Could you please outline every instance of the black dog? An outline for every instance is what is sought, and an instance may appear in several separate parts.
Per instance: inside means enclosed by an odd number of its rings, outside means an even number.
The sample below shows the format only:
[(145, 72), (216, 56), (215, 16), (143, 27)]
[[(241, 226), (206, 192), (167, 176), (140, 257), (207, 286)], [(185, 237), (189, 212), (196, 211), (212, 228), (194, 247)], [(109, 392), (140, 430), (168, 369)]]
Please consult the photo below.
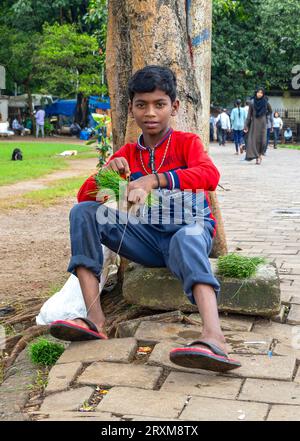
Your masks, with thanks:
[(22, 160), (23, 158), (23, 156), (21, 150), (19, 148), (15, 148), (13, 151), (11, 160)]

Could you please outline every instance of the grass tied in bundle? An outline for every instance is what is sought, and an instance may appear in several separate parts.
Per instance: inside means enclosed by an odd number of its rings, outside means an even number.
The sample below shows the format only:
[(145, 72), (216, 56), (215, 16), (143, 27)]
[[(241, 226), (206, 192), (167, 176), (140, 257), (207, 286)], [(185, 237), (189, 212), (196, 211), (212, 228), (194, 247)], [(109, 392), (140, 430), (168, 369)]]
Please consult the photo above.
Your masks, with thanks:
[[(97, 190), (89, 193), (92, 195), (97, 195), (105, 200), (105, 203), (113, 194), (117, 202), (120, 200), (120, 191), (123, 185), (125, 185), (129, 182), (123, 178), (119, 174), (119, 173), (113, 170), (102, 169), (95, 175), (95, 179), (97, 188)], [(156, 199), (150, 192), (147, 198), (145, 204), (149, 206), (153, 205), (155, 203)]]
[(97, 187), (97, 194), (100, 190), (102, 196), (106, 196), (105, 194), (105, 190), (109, 190), (109, 193), (113, 192), (117, 201), (119, 201), (120, 197), (120, 185), (124, 185), (124, 181), (125, 183), (127, 181), (121, 177), (117, 171), (111, 170), (102, 169), (95, 175), (95, 179)]
[(242, 279), (244, 278), (248, 278), (254, 275), (256, 272), (258, 265), (265, 263), (265, 259), (258, 257), (250, 257), (242, 256), (238, 254), (234, 253), (229, 254), (224, 256), (219, 256), (217, 263), (217, 270), (218, 274), (227, 277)]
[(41, 338), (28, 346), (28, 351), (31, 362), (35, 364), (47, 366), (51, 366), (55, 364), (64, 351), (64, 347), (62, 344), (56, 343), (50, 341), (45, 338)]

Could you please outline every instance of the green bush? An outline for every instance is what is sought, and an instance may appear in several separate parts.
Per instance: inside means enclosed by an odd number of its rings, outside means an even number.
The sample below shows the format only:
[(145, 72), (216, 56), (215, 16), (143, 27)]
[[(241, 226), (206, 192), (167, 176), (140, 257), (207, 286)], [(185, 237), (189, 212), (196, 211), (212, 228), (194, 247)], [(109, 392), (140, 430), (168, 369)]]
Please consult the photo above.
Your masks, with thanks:
[(40, 338), (39, 340), (31, 344), (28, 349), (29, 356), (32, 362), (36, 364), (47, 366), (51, 366), (55, 364), (64, 351), (64, 347), (62, 344), (51, 342), (44, 338)]
[(248, 278), (255, 274), (257, 268), (259, 264), (265, 263), (265, 259), (258, 257), (247, 257), (239, 255), (234, 253), (229, 254), (224, 256), (219, 256), (217, 263), (217, 268), (218, 274), (226, 277), (239, 278)]

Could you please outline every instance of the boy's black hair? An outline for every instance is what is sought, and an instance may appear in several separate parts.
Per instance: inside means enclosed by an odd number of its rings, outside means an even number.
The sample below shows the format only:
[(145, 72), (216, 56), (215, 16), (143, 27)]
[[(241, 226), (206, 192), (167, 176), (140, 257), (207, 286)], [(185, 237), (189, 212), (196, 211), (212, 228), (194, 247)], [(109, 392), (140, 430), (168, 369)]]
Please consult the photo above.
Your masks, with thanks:
[(157, 89), (164, 91), (170, 98), (172, 103), (175, 101), (177, 93), (176, 90), (177, 82), (176, 77), (173, 71), (166, 67), (155, 65), (149, 65), (137, 71), (136, 71), (129, 81), (128, 86), (128, 90), (130, 101), (132, 101), (135, 93), (145, 93), (152, 92)]

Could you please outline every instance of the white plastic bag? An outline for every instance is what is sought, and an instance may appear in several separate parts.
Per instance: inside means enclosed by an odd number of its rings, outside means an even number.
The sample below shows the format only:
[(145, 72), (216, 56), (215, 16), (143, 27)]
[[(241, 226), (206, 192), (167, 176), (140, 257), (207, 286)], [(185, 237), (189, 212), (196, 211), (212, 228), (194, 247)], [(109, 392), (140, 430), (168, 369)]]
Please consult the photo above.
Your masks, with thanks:
[[(46, 325), (57, 320), (65, 320), (72, 319), (76, 317), (87, 317), (87, 312), (80, 285), (78, 278), (72, 274), (60, 291), (56, 293), (47, 300), (42, 307), (39, 314), (36, 318), (37, 325)], [(119, 264), (119, 259), (116, 263), (116, 254), (106, 247), (102, 245), (104, 258), (103, 269), (99, 285), (99, 292), (101, 292), (104, 287), (109, 275), (115, 273), (117, 270), (116, 264)]]

